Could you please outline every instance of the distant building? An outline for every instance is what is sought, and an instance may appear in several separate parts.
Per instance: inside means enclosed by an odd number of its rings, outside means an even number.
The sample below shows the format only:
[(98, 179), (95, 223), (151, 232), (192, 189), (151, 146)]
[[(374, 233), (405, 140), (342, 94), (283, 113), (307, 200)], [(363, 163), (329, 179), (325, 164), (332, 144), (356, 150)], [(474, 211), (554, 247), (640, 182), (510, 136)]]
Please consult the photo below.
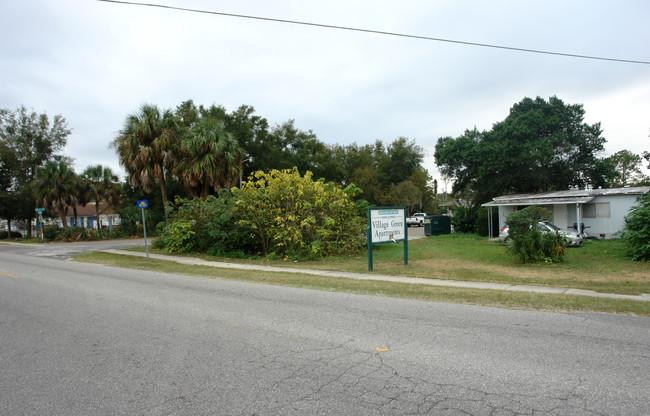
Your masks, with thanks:
[[(119, 214), (117, 214), (113, 208), (100, 205), (99, 216), (99, 221), (96, 217), (95, 203), (89, 203), (84, 206), (77, 206), (76, 209), (77, 215), (75, 224), (75, 219), (73, 207), (67, 207), (66, 216), (66, 226), (79, 227), (94, 229), (103, 228), (110, 229), (114, 226), (121, 225), (121, 220)], [(61, 227), (60, 220), (58, 222)]]
[[(589, 235), (607, 238), (613, 237), (624, 229), (624, 219), (635, 204), (639, 196), (650, 192), (650, 187), (626, 187), (624, 188), (570, 190), (540, 193), (507, 195), (496, 197), (490, 202), (482, 205), (486, 207), (498, 207), (499, 213), (499, 224), (504, 225), (509, 214), (517, 210), (534, 205), (545, 206), (552, 214), (552, 222), (562, 229), (577, 229), (581, 232), (586, 231)], [(580, 227), (584, 223), (584, 230)]]

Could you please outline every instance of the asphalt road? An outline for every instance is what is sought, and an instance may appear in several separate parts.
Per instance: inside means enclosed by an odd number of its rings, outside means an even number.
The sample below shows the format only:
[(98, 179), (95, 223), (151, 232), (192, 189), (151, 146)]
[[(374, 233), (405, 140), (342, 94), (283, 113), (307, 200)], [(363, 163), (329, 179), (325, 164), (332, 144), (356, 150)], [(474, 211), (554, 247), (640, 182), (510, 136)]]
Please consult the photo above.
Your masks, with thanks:
[[(87, 241), (72, 243), (44, 243), (40, 244), (6, 243), (0, 239), (0, 252), (11, 253), (15, 253), (29, 256), (42, 257), (50, 257), (62, 259), (67, 259), (76, 254), (87, 252), (99, 251), (106, 249), (123, 249), (135, 247), (145, 247), (144, 239), (139, 238), (137, 239), (105, 240), (103, 241)], [(151, 239), (148, 239), (147, 244), (151, 245)]]
[(598, 314), (561, 314), (507, 310), (305, 290), (128, 270), (63, 261), (58, 255), (35, 256), (31, 249), (0, 246), (0, 415), (314, 415), (438, 414), (461, 415), (646, 415), (650, 413), (650, 319)]

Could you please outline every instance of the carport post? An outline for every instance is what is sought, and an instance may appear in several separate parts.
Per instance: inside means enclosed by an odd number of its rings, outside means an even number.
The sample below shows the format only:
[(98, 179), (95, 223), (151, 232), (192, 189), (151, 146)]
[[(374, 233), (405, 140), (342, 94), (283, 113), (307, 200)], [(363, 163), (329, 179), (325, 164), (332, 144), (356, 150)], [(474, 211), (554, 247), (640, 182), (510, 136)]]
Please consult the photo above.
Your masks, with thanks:
[(492, 225), (492, 206), (488, 207), (488, 220), (487, 218), (488, 224), (488, 237), (489, 239), (493, 238)]

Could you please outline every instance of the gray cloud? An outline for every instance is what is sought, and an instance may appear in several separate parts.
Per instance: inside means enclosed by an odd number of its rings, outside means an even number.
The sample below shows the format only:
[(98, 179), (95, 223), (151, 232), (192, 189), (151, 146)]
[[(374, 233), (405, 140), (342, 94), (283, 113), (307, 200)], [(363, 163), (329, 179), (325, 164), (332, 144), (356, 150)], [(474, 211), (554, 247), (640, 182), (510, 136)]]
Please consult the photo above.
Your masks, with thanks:
[[(650, 149), (648, 135), (650, 131), (650, 67), (524, 53), (392, 37), (97, 2), (31, 0), (0, 3), (0, 35), (5, 40), (0, 47), (0, 71), (4, 85), (0, 92), (0, 107), (13, 108), (23, 104), (50, 115), (61, 113), (74, 129), (65, 152), (76, 159), (77, 171), (97, 162), (118, 169), (117, 156), (107, 147), (127, 116), (146, 101), (173, 108), (187, 98), (206, 105), (216, 103), (233, 110), (242, 104), (251, 105), (274, 125), (293, 118), (300, 129), (311, 129), (327, 143), (390, 141), (402, 135), (414, 139), (428, 151), (427, 167), (435, 174), (431, 153), (438, 137), (461, 135), (466, 128), (488, 129), (506, 116), (511, 105), (525, 97), (556, 95), (569, 103), (583, 103), (590, 123), (602, 121), (609, 155), (624, 148), (637, 153)], [(403, 3), (383, 1), (332, 1), (322, 4), (292, 0), (269, 2), (254, 0), (236, 2), (196, 0), (190, 5), (183, 1), (164, 0), (168, 5), (307, 21), (469, 41), (620, 58), (649, 60), (648, 51), (650, 3), (639, 1), (606, 2), (414, 1)]]

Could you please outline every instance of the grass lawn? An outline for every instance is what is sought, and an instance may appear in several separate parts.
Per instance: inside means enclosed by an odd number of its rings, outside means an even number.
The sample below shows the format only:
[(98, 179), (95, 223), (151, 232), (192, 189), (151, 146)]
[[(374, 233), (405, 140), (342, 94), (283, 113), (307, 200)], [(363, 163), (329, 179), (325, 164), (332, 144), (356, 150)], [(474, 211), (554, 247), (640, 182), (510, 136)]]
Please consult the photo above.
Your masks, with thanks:
[[(637, 295), (650, 292), (650, 263), (630, 261), (625, 255), (624, 240), (588, 240), (580, 247), (569, 247), (564, 262), (553, 264), (520, 264), (514, 258), (507, 255), (503, 244), (472, 235), (452, 234), (410, 241), (408, 264), (403, 264), (403, 243), (378, 245), (373, 248), (373, 273), (391, 275), (426, 278), (560, 287), (591, 290), (598, 292)], [(260, 264), (276, 266), (368, 273), (367, 252), (352, 256), (334, 257), (319, 261), (299, 262), (262, 259), (237, 259), (199, 255), (192, 255), (208, 260)]]
[[(587, 241), (582, 247), (568, 249), (565, 262), (557, 264), (520, 264), (506, 254), (502, 244), (469, 235), (455, 234), (410, 241), (408, 265), (403, 265), (403, 247), (401, 243), (374, 247), (374, 273), (440, 279), (551, 286), (585, 289), (608, 293), (633, 294), (650, 293), (650, 263), (632, 262), (624, 256), (624, 242), (620, 240)], [(153, 260), (149, 263), (141, 258), (100, 253), (89, 253), (75, 256), (76, 260), (126, 267), (200, 276), (210, 278), (219, 278), (324, 290), (438, 301), (524, 309), (559, 311), (579, 311), (620, 313), (650, 316), (650, 302), (594, 298), (579, 296), (436, 287), (421, 285), (356, 280), (272, 272), (253, 272), (197, 266), (190, 267), (172, 262)], [(208, 260), (260, 264), (275, 266), (332, 270), (368, 273), (367, 253), (352, 256), (331, 258), (320, 261), (304, 262), (258, 259), (235, 259), (202, 255), (192, 255)]]

